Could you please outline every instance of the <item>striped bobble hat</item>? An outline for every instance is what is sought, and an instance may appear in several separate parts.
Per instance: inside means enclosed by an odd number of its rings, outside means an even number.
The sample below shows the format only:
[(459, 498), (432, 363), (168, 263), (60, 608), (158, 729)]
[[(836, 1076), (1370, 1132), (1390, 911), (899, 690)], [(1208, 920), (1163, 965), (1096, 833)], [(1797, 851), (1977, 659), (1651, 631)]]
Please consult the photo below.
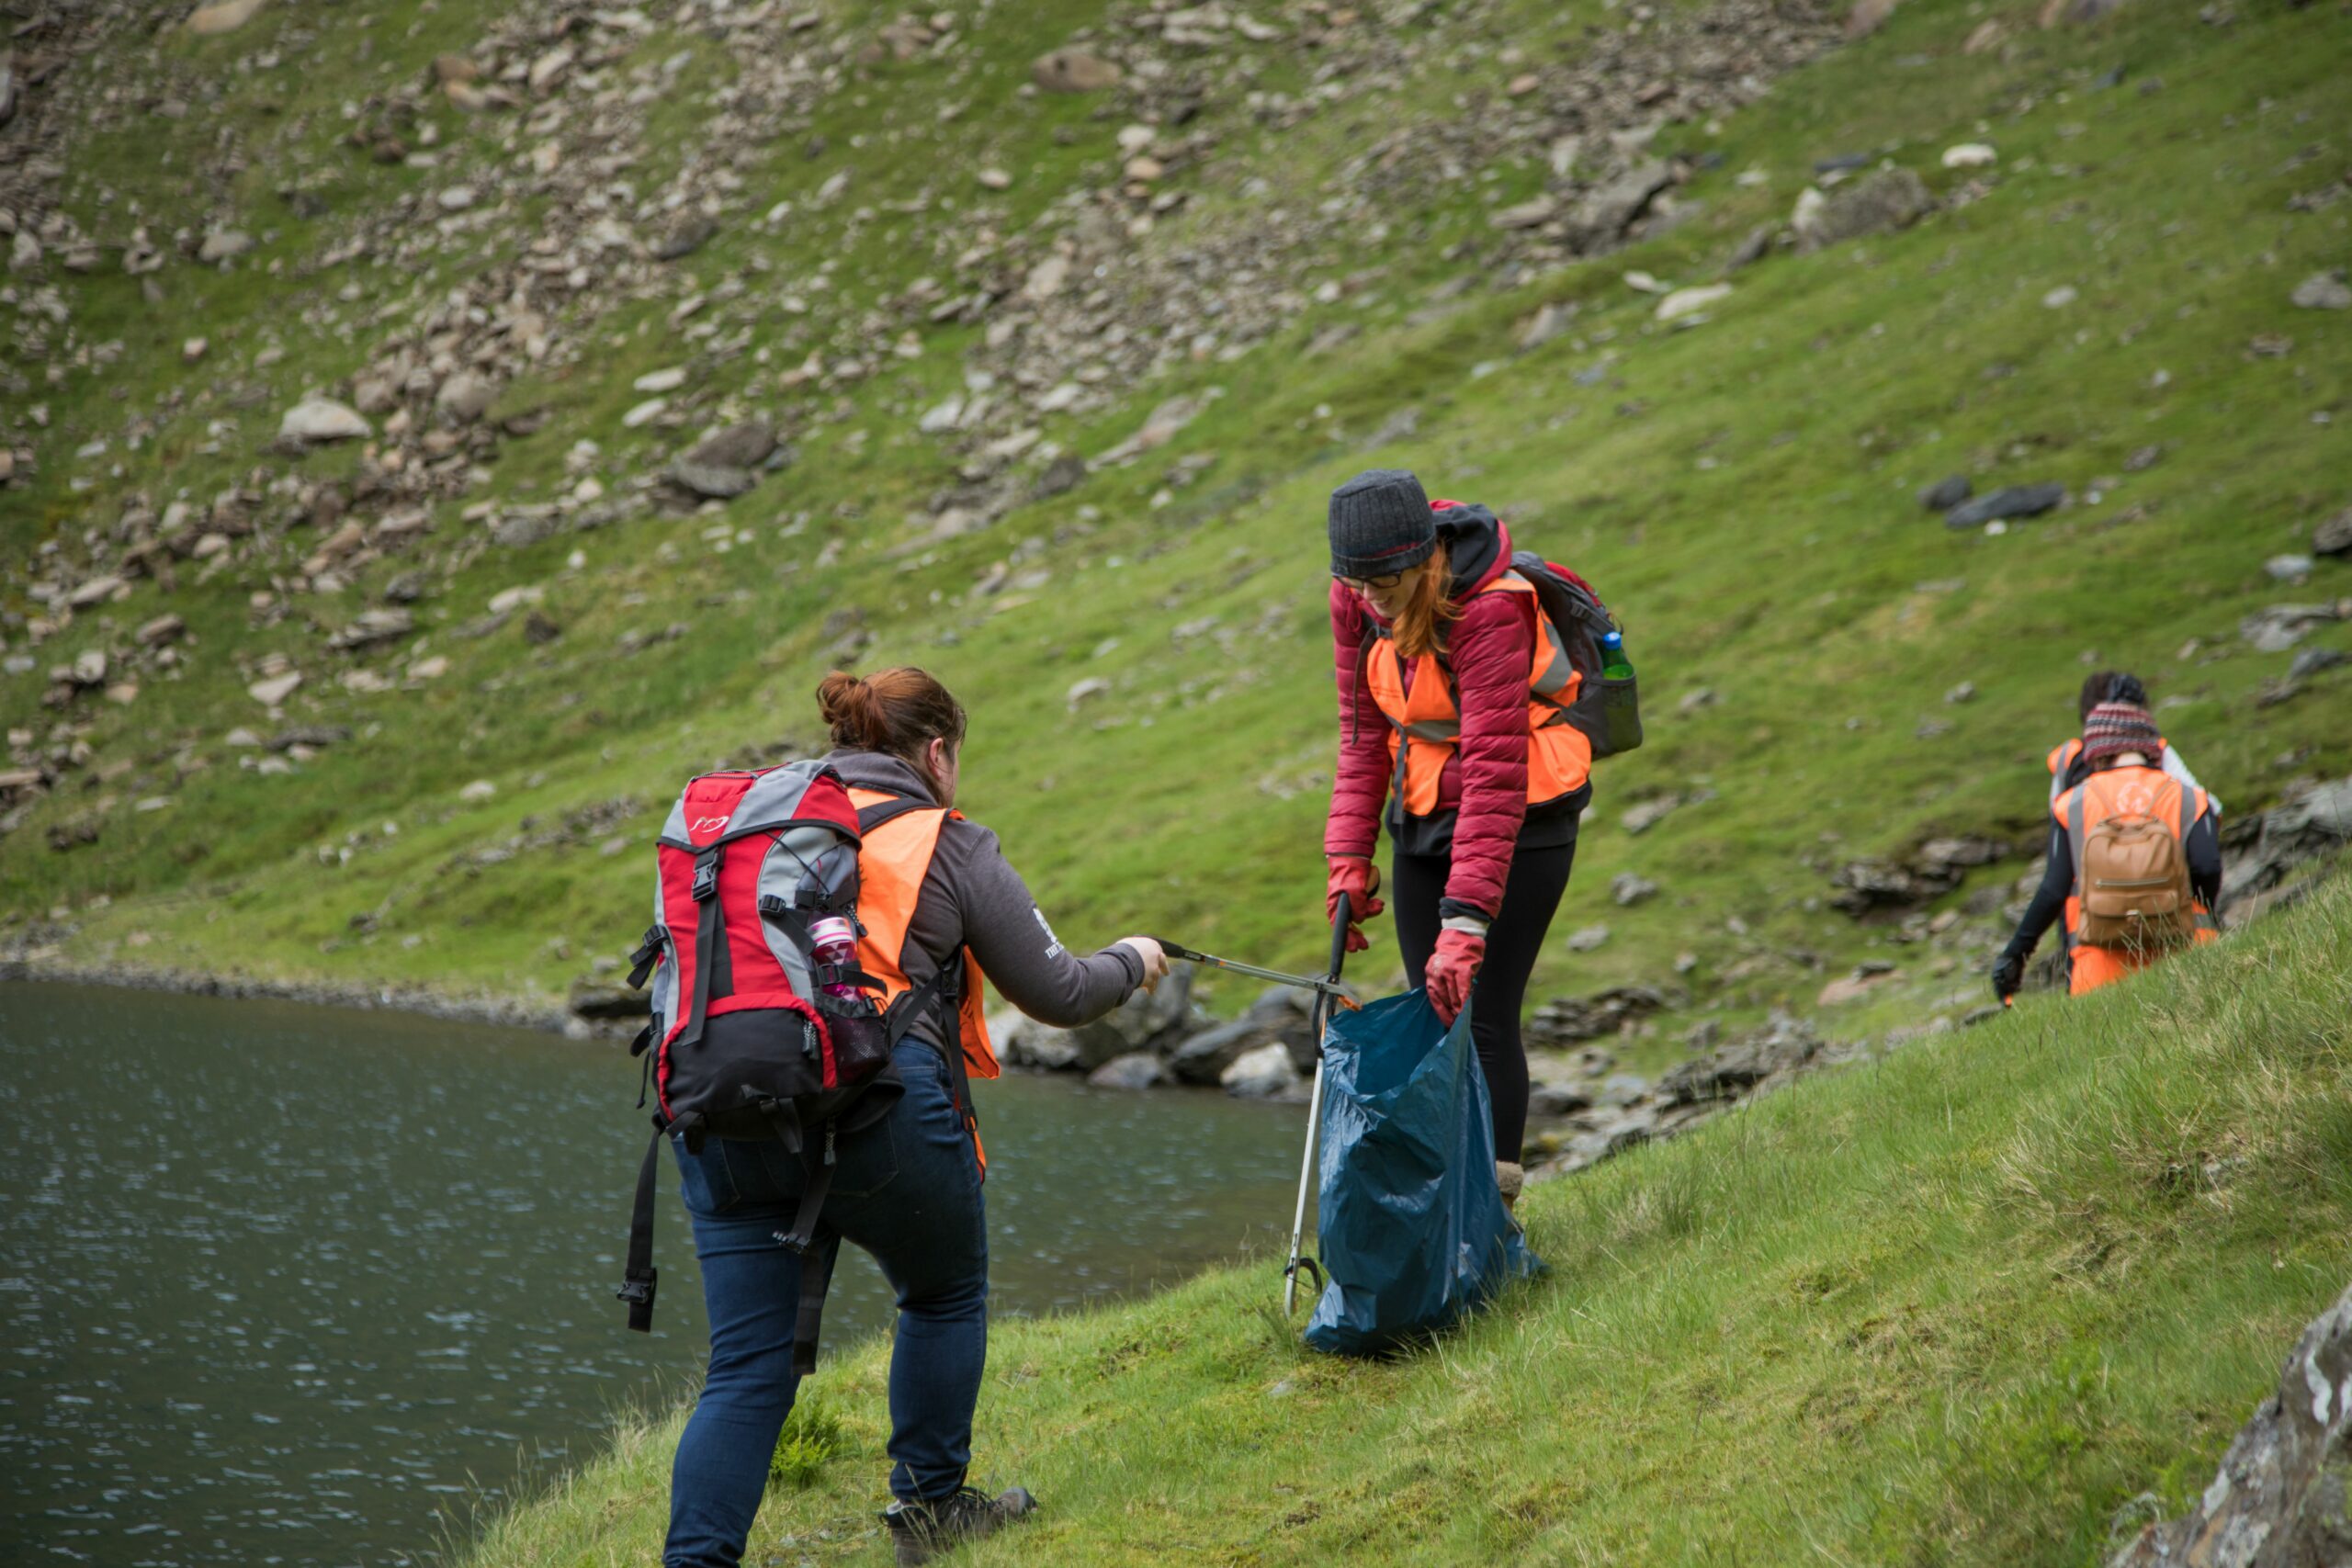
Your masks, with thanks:
[(2086, 760), (2094, 764), (2111, 757), (2136, 750), (2155, 762), (2163, 750), (2163, 742), (2148, 708), (2135, 704), (2108, 701), (2094, 707), (2085, 722), (2083, 736)]

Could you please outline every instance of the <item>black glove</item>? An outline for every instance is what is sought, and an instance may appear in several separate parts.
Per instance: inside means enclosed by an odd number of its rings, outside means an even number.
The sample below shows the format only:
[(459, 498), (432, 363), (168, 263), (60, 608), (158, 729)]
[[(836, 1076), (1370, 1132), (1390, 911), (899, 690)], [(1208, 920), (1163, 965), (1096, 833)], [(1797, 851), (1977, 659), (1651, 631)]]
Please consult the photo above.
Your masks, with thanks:
[(1998, 1000), (2005, 1004), (2021, 988), (2026, 960), (2019, 954), (2005, 951), (1993, 966), (1991, 973), (1992, 985)]

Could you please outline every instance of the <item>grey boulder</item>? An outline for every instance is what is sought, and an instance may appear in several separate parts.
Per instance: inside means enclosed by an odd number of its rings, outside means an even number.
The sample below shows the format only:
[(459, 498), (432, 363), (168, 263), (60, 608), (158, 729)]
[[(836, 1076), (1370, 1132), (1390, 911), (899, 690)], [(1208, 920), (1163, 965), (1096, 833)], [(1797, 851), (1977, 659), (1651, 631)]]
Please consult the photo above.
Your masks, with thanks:
[(1167, 1068), (1178, 1082), (1210, 1087), (1219, 1083), (1226, 1069), (1246, 1052), (1276, 1043), (1260, 1024), (1247, 1018), (1222, 1024), (1183, 1040), (1168, 1056)]
[(1981, 526), (1992, 521), (2037, 516), (2054, 509), (2066, 500), (2065, 486), (2052, 482), (2007, 487), (1957, 504), (1945, 513), (1945, 525), (1955, 530)]
[(1805, 220), (1796, 225), (1798, 250), (1807, 253), (1856, 238), (1906, 228), (1935, 209), (1936, 201), (1918, 174), (1908, 169), (1899, 168), (1878, 171), (1837, 189)]
[(1082, 1066), (1080, 1049), (1073, 1033), (1024, 1018), (1000, 1037), (1002, 1059), (1009, 1065), (1049, 1071), (1070, 1071)]
[(763, 422), (753, 421), (728, 426), (713, 433), (692, 449), (684, 461), (698, 465), (728, 468), (754, 469), (765, 463), (777, 447), (777, 436), (774, 427)]
[(2239, 1565), (2243, 1568), (2284, 1568), (2352, 1562), (2352, 1289), (2347, 1289), (2303, 1334), (2284, 1363), (2277, 1390), (2264, 1400), (2223, 1456), (2218, 1473), (2188, 1516), (2145, 1528), (2109, 1560), (2109, 1568), (2188, 1568), (2193, 1564)]
[(1126, 1053), (1156, 1051), (1182, 1035), (1192, 1021), (1190, 969), (1178, 969), (1159, 983), (1157, 991), (1136, 990), (1125, 1004), (1103, 1018), (1069, 1032), (1080, 1052), (1080, 1065), (1091, 1071)]
[(1166, 1075), (1157, 1055), (1149, 1052), (1134, 1052), (1116, 1056), (1088, 1075), (1087, 1082), (1090, 1088), (1128, 1090), (1148, 1089), (1165, 1081)]
[(1250, 1051), (1238, 1057), (1221, 1074), (1219, 1081), (1227, 1094), (1242, 1098), (1272, 1098), (1288, 1092), (1298, 1079), (1287, 1049), (1279, 1044), (1269, 1044)]
[(338, 401), (322, 397), (310, 397), (296, 403), (283, 413), (279, 432), (281, 438), (309, 444), (366, 438), (371, 434), (371, 425), (356, 411)]
[(1973, 492), (1972, 480), (1966, 475), (1952, 475), (1938, 481), (1919, 491), (1920, 503), (1928, 510), (1939, 513), (1947, 513), (1968, 500)]
[(470, 423), (481, 418), (496, 397), (497, 388), (490, 378), (476, 372), (460, 369), (442, 382), (435, 396), (435, 410), (454, 423)]
[(698, 500), (728, 500), (746, 493), (756, 485), (756, 477), (749, 468), (701, 462), (687, 458), (673, 463), (662, 476), (673, 486)]

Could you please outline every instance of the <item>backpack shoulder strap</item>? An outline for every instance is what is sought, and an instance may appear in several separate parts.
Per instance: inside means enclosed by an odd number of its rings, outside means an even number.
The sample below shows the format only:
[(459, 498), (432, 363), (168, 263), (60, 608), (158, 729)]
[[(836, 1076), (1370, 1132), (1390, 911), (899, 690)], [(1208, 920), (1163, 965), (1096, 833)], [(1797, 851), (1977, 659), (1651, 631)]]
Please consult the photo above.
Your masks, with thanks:
[(616, 1296), (628, 1304), (628, 1328), (633, 1331), (650, 1333), (659, 1272), (652, 1261), (652, 1251), (659, 1156), (668, 1129), (657, 1115), (654, 1131), (642, 1159), (635, 1190), (631, 1221), (628, 1240), (624, 1282)]
[(889, 822), (915, 811), (942, 808), (910, 796), (899, 795), (861, 808), (857, 811), (858, 826), (861, 837), (870, 834)]
[(700, 1040), (706, 1024), (715, 969), (722, 958), (726, 938), (721, 902), (718, 893), (718, 877), (726, 845), (723, 840), (703, 848), (697, 855), (691, 891), (698, 911), (695, 933), (695, 969), (693, 992), (687, 1005), (684, 1028), (664, 1049), (690, 1046)]
[(2086, 784), (2068, 792), (2059, 804), (2063, 811), (2074, 863), (2075, 883), (2077, 895), (2085, 894), (2085, 859), (2086, 852), (2086, 799), (2089, 786)]

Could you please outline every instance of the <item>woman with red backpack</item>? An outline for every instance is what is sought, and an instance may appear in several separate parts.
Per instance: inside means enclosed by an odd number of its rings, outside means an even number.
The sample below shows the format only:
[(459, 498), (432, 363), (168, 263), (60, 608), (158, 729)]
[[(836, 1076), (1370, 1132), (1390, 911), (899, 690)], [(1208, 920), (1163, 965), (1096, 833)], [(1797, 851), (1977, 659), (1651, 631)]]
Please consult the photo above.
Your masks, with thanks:
[[(1392, 844), (1390, 891), (1406, 975), (1450, 1025), (1466, 1004), (1491, 1102), (1499, 1182), (1507, 1203), (1517, 1198), (1530, 1084), (1519, 1019), (1530, 974), (1570, 875), (1580, 817), (1589, 801), (1590, 740), (1567, 716), (1581, 684), (1530, 581), (1513, 568), (1510, 532), (1487, 507), (1430, 500), (1411, 471), (1369, 470), (1338, 488), (1329, 500), (1330, 597), (1341, 740), (1324, 843), (1328, 861), (1327, 920), (1348, 893), (1353, 919), (1382, 913), (1374, 851), (1384, 818)], [(1370, 945), (1351, 919), (1349, 951)]]
[[(817, 695), (835, 748), (823, 762), (846, 786), (859, 820), (856, 969), (884, 990), (893, 1068), (904, 1091), (877, 1121), (802, 1142), (713, 1136), (672, 1139), (702, 1277), (712, 1337), (707, 1376), (674, 1456), (665, 1568), (729, 1568), (739, 1562), (766, 1484), (771, 1455), (815, 1346), (809, 1317), (842, 1239), (870, 1252), (895, 1291), (899, 1310), (888, 1378), (892, 1504), (882, 1517), (902, 1568), (993, 1530), (1035, 1506), (1021, 1487), (991, 1497), (965, 1483), (986, 1349), (987, 1248), (982, 1189), (985, 1163), (965, 1080), (998, 1075), (984, 1021), (981, 976), (1029, 1016), (1066, 1028), (1100, 1019), (1167, 974), (1167, 960), (1153, 939), (1135, 936), (1083, 957), (1061, 945), (990, 831), (954, 812), (967, 714), (942, 684), (920, 669), (892, 669), (869, 677), (829, 674)], [(755, 1052), (774, 1013), (712, 1007), (707, 1038), (719, 1054)], [(800, 1252), (788, 1244), (811, 1192), (813, 1245)], [(804, 1296), (803, 1269), (814, 1270), (815, 1291)]]

